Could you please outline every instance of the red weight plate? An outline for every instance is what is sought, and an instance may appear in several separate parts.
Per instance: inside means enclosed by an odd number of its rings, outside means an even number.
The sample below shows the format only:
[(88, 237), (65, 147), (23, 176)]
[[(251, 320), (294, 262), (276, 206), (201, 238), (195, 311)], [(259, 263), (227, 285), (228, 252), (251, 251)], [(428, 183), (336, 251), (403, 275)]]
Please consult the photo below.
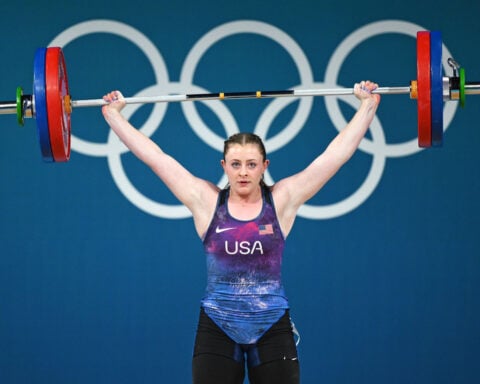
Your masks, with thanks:
[(49, 47), (46, 54), (45, 75), (46, 91), (48, 122), (53, 157), (56, 162), (64, 162), (69, 160), (70, 154), (71, 128), (70, 119), (70, 115), (65, 106), (65, 98), (68, 98), (69, 93), (68, 86), (68, 81), (65, 62), (62, 50), (58, 47)]
[(431, 106), (431, 80), (430, 49), (430, 32), (426, 31), (419, 31), (417, 34), (417, 72), (418, 94), (417, 102), (418, 118), (418, 145), (421, 147), (431, 147), (432, 143)]

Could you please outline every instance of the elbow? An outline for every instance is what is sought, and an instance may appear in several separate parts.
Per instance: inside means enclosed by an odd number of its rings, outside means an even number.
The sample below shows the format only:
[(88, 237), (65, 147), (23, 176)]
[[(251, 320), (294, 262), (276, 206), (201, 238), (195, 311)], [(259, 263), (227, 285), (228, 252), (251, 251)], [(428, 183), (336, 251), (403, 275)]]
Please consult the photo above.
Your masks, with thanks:
[(348, 162), (355, 152), (358, 147), (359, 142), (350, 142), (348, 143), (344, 140), (340, 140), (332, 143), (327, 148), (325, 152), (328, 158), (340, 167), (347, 162)]

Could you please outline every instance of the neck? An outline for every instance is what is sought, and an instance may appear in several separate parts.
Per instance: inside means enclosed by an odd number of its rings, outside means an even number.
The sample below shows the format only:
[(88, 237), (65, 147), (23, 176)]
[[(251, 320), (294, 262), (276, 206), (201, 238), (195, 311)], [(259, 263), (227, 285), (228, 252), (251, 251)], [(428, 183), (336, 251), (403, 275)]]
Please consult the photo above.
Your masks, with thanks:
[(260, 184), (259, 186), (250, 192), (251, 193), (240, 194), (236, 191), (231, 189), (230, 187), (229, 200), (230, 202), (236, 204), (253, 204), (257, 203), (262, 200), (262, 190)]
[(251, 220), (257, 217), (260, 213), (262, 209), (263, 204), (262, 191), (260, 187), (251, 193), (247, 195), (241, 195), (234, 193), (231, 190), (228, 200), (228, 209), (230, 214), (237, 219), (244, 220)]

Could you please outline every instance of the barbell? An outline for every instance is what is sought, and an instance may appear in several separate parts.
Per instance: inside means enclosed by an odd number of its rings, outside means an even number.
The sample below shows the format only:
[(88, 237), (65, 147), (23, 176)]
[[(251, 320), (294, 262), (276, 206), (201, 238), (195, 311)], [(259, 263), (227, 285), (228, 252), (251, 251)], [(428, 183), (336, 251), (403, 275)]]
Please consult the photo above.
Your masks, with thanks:
[[(37, 48), (34, 56), (33, 95), (24, 95), (22, 87), (17, 87), (15, 101), (0, 102), (0, 114), (16, 114), (18, 123), (24, 125), (24, 118), (35, 118), (42, 157), (45, 162), (67, 162), (70, 157), (71, 127), (71, 114), (73, 108), (99, 106), (107, 104), (103, 99), (72, 100), (69, 91), (65, 58), (61, 47)], [(417, 79), (411, 81), (407, 87), (379, 87), (373, 92), (381, 94), (409, 94), (411, 99), (417, 100), (418, 128), (418, 146), (425, 148), (443, 146), (443, 101), (459, 101), (461, 106), (464, 107), (466, 95), (480, 94), (480, 82), (465, 82), (465, 69), (450, 57), (447, 62), (453, 71), (453, 77), (442, 76), (442, 42), (441, 33), (437, 31), (418, 31), (416, 43), (417, 63)], [(296, 97), (309, 96), (336, 96), (353, 94), (353, 89), (342, 88), (332, 89), (294, 89), (275, 91), (231, 92), (196, 94), (172, 94), (168, 95), (124, 98), (127, 104), (134, 104), (252, 98)]]

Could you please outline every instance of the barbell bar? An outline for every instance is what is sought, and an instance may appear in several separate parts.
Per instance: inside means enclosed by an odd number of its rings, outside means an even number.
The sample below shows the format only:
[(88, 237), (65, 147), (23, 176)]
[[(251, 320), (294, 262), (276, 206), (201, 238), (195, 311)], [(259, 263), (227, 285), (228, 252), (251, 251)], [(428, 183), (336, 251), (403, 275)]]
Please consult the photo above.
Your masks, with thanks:
[[(0, 114), (16, 114), (18, 123), (24, 125), (24, 118), (35, 118), (42, 157), (45, 162), (67, 162), (70, 157), (71, 125), (71, 114), (73, 108), (102, 106), (108, 103), (102, 99), (72, 100), (69, 92), (67, 71), (64, 55), (61, 47), (37, 48), (34, 59), (33, 95), (24, 95), (21, 87), (17, 87), (16, 100), (0, 102)], [(447, 62), (453, 71), (453, 77), (442, 76), (442, 44), (441, 33), (437, 31), (418, 31), (417, 36), (417, 80), (412, 80), (408, 86), (398, 87), (379, 87), (372, 93), (385, 94), (409, 94), (411, 99), (417, 100), (418, 127), (418, 146), (425, 148), (443, 146), (443, 101), (459, 101), (462, 107), (465, 105), (465, 95), (480, 95), (480, 82), (465, 82), (465, 69), (450, 57)], [(337, 96), (353, 94), (353, 88), (333, 88), (331, 89), (294, 89), (274, 91), (230, 92), (195, 94), (176, 94), (125, 98), (126, 104), (136, 104), (256, 98), (296, 97), (311, 96)]]

